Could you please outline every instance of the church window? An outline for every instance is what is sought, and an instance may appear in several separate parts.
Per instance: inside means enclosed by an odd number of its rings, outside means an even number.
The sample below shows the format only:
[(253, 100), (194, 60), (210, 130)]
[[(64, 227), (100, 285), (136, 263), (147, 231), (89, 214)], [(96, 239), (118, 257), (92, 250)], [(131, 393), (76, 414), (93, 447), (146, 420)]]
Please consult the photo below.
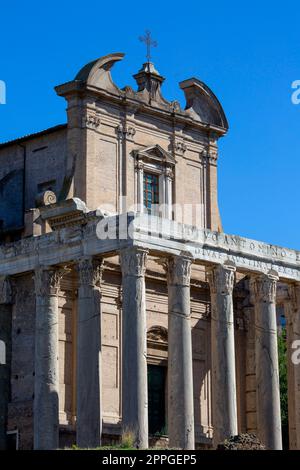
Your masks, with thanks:
[(145, 172), (144, 175), (144, 205), (149, 214), (153, 212), (153, 207), (151, 206), (159, 204), (159, 180), (158, 175), (153, 174)]

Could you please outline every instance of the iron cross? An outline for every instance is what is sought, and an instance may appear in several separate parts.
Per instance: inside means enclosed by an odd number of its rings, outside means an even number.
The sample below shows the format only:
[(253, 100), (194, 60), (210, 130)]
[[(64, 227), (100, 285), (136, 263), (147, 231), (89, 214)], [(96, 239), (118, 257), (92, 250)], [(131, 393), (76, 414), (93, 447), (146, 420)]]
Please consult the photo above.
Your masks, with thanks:
[(151, 39), (151, 32), (148, 30), (145, 31), (145, 36), (140, 36), (139, 39), (140, 41), (145, 43), (147, 48), (147, 52), (146, 57), (148, 62), (150, 62), (151, 56), (151, 47), (157, 47), (157, 42)]

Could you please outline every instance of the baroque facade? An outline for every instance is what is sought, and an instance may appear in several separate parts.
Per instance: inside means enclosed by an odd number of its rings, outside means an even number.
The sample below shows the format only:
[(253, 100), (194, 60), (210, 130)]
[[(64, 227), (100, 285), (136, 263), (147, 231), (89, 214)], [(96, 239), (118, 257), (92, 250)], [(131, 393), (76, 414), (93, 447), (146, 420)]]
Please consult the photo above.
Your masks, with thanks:
[(72, 81), (56, 87), (56, 93), (67, 101), (67, 124), (59, 126), (0, 145), (0, 440), (0, 448), (53, 449), (77, 443), (79, 447), (94, 447), (106, 442), (118, 442), (123, 432), (131, 432), (136, 446), (161, 445), (186, 449), (213, 448), (226, 438), (241, 432), (255, 432), (270, 449), (282, 448), (277, 341), (278, 312), (284, 311), (287, 326), (289, 409), (289, 448), (300, 449), (300, 368), (290, 361), (294, 340), (300, 339), (300, 252), (223, 233), (217, 200), (218, 139), (226, 134), (228, 125), (223, 109), (213, 92), (200, 80), (192, 78), (179, 83), (187, 102), (184, 110), (177, 101), (169, 102), (162, 96), (161, 87), (164, 80), (152, 63), (146, 62), (135, 76), (137, 89), (117, 87), (111, 77), (111, 67), (124, 56), (117, 53), (105, 56), (83, 67)]

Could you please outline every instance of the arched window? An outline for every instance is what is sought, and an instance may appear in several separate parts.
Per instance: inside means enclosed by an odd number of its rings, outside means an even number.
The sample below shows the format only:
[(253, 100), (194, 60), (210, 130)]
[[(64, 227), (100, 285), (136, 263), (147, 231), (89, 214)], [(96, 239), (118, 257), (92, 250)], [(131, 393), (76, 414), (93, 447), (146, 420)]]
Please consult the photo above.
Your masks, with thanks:
[(6, 363), (6, 345), (4, 341), (2, 340), (0, 340), (0, 365), (5, 365)]

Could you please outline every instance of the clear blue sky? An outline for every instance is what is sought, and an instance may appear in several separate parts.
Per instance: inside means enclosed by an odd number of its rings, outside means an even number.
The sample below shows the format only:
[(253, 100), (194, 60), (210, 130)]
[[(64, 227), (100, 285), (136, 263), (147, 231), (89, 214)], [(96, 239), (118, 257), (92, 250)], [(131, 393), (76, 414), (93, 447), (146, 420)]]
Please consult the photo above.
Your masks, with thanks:
[(102, 55), (112, 52), (126, 52), (126, 57), (113, 71), (114, 80), (120, 86), (135, 84), (131, 76), (137, 71), (144, 60), (144, 47), (137, 39), (148, 27), (159, 44), (153, 55), (155, 66), (166, 79), (163, 88), (166, 98), (182, 100), (182, 93), (178, 86), (178, 81), (195, 76), (202, 80), (215, 92), (222, 104), (230, 124), (230, 131), (220, 143), (219, 176), (219, 203), (225, 231), (288, 247), (300, 249), (299, 193), (300, 179), (300, 105), (296, 106), (291, 103), (291, 83), (300, 78), (300, 35), (298, 2), (251, 1), (246, 3), (227, 1), (201, 1), (177, 2), (168, 0), (159, 2), (123, 1), (55, 1), (44, 3), (29, 0), (25, 2), (6, 2), (1, 5), (0, 52), (0, 79), (7, 83), (7, 105), (0, 105), (0, 142), (66, 122), (64, 100), (56, 96), (52, 87), (72, 79), (82, 65)]

